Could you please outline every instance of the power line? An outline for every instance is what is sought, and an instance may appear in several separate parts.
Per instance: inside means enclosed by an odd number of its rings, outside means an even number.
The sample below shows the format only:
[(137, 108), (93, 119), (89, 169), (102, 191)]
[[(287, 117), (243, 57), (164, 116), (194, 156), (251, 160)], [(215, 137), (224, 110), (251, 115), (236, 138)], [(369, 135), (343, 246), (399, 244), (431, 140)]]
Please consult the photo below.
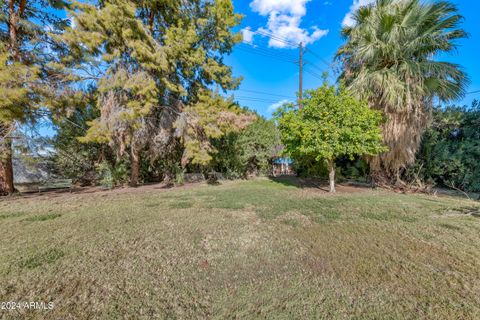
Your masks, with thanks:
[[(306, 51), (313, 55), (313, 56), (317, 58), (330, 70), (330, 68), (333, 72), (333, 63), (327, 61), (318, 54), (311, 49), (310, 48), (306, 48)], [(313, 67), (320, 71), (325, 72), (321, 68), (314, 64), (311, 64)], [(329, 71), (328, 76), (331, 80), (335, 82), (336, 81), (333, 76), (332, 77)]]
[[(327, 71), (323, 70), (317, 66), (310, 63), (306, 63), (306, 68), (311, 67), (315, 68), (315, 71), (311, 70), (307, 70), (310, 71), (309, 73), (322, 80), (324, 80), (325, 77), (324, 77), (323, 73)], [(328, 78), (333, 82), (335, 83), (337, 81), (328, 71), (327, 74), (327, 78)], [(316, 73), (320, 70), (321, 74)]]
[(319, 80), (323, 80), (322, 76), (319, 75), (314, 72), (310, 71), (312, 70), (305, 69), (304, 71), (308, 73), (314, 77), (315, 78)]
[(239, 91), (253, 93), (257, 94), (261, 94), (271, 96), (282, 97), (286, 98), (290, 98), (295, 99), (295, 97), (291, 96), (284, 95), (278, 94), (269, 93), (260, 91), (253, 90), (241, 89), (240, 89), (236, 91)]
[(289, 63), (295, 63), (295, 61), (294, 60), (286, 59), (276, 55), (272, 54), (268, 54), (266, 53), (261, 51), (257, 51), (253, 49), (241, 47), (238, 47), (239, 50), (243, 51), (248, 53), (255, 54), (274, 59), (284, 62)]
[(283, 43), (294, 47), (297, 47), (301, 44), (290, 41), (286, 38), (276, 35), (275, 35), (270, 32), (263, 30), (258, 30), (253, 33), (268, 37), (275, 40)]
[(332, 63), (330, 63), (328, 62), (319, 55), (309, 48), (305, 48), (305, 50), (317, 58), (329, 68), (332, 68)]
[[(300, 56), (298, 61), (290, 56), (277, 52), (274, 54), (267, 49), (259, 47), (255, 47), (250, 43), (243, 43), (252, 45), (254, 51), (250, 48), (246, 48), (240, 47), (239, 49), (252, 53), (269, 57), (278, 60), (290, 63), (296, 63), (299, 67), (299, 99), (301, 102), (302, 94), (303, 70), (318, 80), (324, 81), (325, 77), (317, 73), (318, 71), (322, 73), (325, 71), (313, 63), (303, 59), (304, 52), (309, 53), (316, 57), (330, 69), (333, 69), (333, 65), (322, 58), (322, 57), (309, 48), (303, 47), (302, 43), (295, 43), (290, 40), (274, 34), (263, 29), (252, 32), (262, 36), (270, 37), (269, 38), (285, 44), (292, 47), (298, 47), (300, 51)], [(336, 80), (328, 72), (327, 75), (334, 83)], [(253, 101), (269, 101), (261, 98), (254, 98), (257, 100), (250, 100)], [(306, 68), (307, 66), (318, 70), (316, 72)], [(273, 95), (268, 93), (258, 93), (260, 94)], [(251, 97), (247, 97), (244, 99), (255, 99)]]
[(245, 52), (252, 54), (256, 54), (261, 56), (271, 58), (280, 61), (288, 63), (294, 63), (294, 62), (289, 60), (283, 59), (282, 58), (271, 55), (270, 55), (260, 52), (239, 47), (238, 49)]
[(290, 43), (297, 45), (299, 44), (291, 42), (290, 41), (285, 37), (280, 36), (273, 33), (267, 30), (263, 29), (260, 29), (254, 32), (254, 33), (269, 37), (277, 39), (281, 41), (287, 42)]
[(473, 94), (480, 93), (480, 90), (475, 90), (477, 91), (468, 92), (464, 95), (467, 95)]
[(318, 71), (322, 72), (322, 74), (325, 70), (314, 64), (308, 60), (305, 60), (305, 65), (307, 65), (314, 68)]
[(322, 75), (316, 72), (306, 68), (305, 70), (312, 75), (318, 78), (322, 79), (323, 77)]
[(250, 43), (244, 42), (243, 42), (239, 44), (243, 47), (250, 49), (257, 50), (264, 53), (280, 57), (293, 61), (296, 61), (296, 57), (290, 54), (285, 53), (277, 51), (273, 52), (271, 48), (263, 47), (258, 45), (254, 45)]
[(248, 101), (261, 102), (271, 103), (275, 103), (279, 102), (278, 100), (268, 99), (255, 97), (239, 96), (235, 96), (234, 98)]

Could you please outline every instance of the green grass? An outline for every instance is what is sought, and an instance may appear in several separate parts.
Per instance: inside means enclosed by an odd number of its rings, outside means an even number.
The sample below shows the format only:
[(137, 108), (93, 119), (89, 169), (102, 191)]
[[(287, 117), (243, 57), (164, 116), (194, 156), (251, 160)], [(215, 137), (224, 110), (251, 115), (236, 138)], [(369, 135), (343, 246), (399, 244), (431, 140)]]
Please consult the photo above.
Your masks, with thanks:
[(60, 250), (54, 248), (43, 252), (37, 253), (20, 261), (18, 265), (21, 268), (25, 268), (30, 269), (38, 267), (46, 263), (53, 263), (62, 257), (63, 257), (64, 253)]
[(36, 221), (45, 221), (55, 219), (61, 216), (61, 214), (55, 213), (51, 214), (48, 214), (33, 216), (26, 218), (25, 221), (33, 222)]
[(457, 198), (420, 195), (404, 195), (381, 191), (366, 190), (358, 193), (332, 195), (266, 180), (258, 180), (171, 190), (139, 189), (128, 193), (109, 191), (92, 194), (68, 194), (52, 197), (0, 200), (0, 301), (42, 301), (55, 303), (52, 311), (0, 311), (0, 318), (66, 319), (226, 319), (480, 319), (480, 220), (464, 213), (480, 208), (478, 203)]

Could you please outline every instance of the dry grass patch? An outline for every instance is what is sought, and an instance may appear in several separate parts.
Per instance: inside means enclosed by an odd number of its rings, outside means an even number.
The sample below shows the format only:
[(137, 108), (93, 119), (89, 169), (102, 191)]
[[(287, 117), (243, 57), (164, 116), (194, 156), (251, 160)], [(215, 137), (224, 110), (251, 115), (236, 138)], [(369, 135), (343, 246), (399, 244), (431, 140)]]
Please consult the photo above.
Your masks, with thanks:
[(308, 195), (302, 189), (268, 180), (258, 180), (170, 190), (151, 190), (147, 192), (108, 192), (89, 194), (78, 194), (0, 202), (0, 283), (0, 301), (53, 301), (55, 306), (52, 311), (0, 311), (0, 318), (65, 319), (113, 319), (124, 318), (147, 319), (320, 319), (480, 319), (480, 219), (466, 214), (450, 214), (468, 208), (480, 208), (477, 203), (449, 197), (438, 198), (418, 195), (402, 195), (372, 190), (328, 196), (309, 190)]

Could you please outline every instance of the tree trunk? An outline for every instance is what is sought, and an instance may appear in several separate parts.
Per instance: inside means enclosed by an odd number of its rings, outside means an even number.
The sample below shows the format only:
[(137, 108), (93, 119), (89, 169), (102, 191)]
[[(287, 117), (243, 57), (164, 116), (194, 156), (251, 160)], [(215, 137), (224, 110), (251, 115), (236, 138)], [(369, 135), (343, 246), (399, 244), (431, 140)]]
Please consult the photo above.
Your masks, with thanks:
[(12, 154), (12, 144), (11, 139), (9, 136), (10, 126), (0, 124), (0, 195), (12, 194), (14, 191), (13, 175)]
[[(9, 194), (14, 192), (12, 153), (12, 142), (9, 135), (13, 129), (13, 124), (0, 123), (0, 195)], [(17, 10), (15, 10), (15, 0), (8, 0), (8, 31), (10, 46), (10, 52), (14, 61), (18, 62), (21, 60), (19, 43), (18, 42), (18, 26), (19, 22), (22, 17), (26, 7), (26, 0), (19, 0)]]
[(329, 185), (330, 187), (329, 192), (334, 193), (336, 192), (335, 183), (335, 162), (332, 160), (330, 160), (326, 163), (328, 164), (329, 176)]
[[(12, 155), (12, 142), (10, 137), (8, 137), (13, 128), (12, 124), (0, 123), (0, 195), (10, 194), (14, 192)], [(20, 52), (18, 42), (18, 23), (25, 9), (26, 4), (26, 0), (20, 0), (17, 11), (15, 11), (15, 0), (8, 0), (8, 30), (10, 46), (9, 49), (14, 61), (20, 61)]]
[(139, 153), (132, 144), (131, 149), (131, 154), (130, 158), (131, 162), (131, 171), (130, 186), (133, 187), (138, 187), (140, 168), (140, 157)]
[(10, 51), (14, 60), (18, 62), (20, 59), (20, 50), (18, 42), (18, 24), (24, 13), (26, 6), (26, 0), (21, 0), (19, 1), (17, 10), (15, 12), (15, 0), (9, 0), (8, 5), (8, 28), (10, 44)]
[(379, 155), (367, 158), (370, 166), (370, 178), (373, 184), (382, 186), (393, 185), (400, 183), (401, 174), (403, 170), (415, 162), (416, 154), (420, 146), (423, 132), (428, 122), (429, 114), (426, 107), (422, 105), (412, 105), (408, 111), (394, 111), (383, 108), (380, 101), (372, 107), (383, 111), (387, 120), (382, 126), (383, 141), (389, 150)]

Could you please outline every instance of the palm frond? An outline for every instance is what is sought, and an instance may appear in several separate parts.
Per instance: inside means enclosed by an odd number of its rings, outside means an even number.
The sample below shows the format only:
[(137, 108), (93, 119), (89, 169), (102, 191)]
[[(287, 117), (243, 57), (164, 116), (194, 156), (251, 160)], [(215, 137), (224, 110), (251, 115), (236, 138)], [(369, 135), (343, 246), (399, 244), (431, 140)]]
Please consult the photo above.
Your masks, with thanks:
[(456, 41), (467, 36), (466, 32), (460, 28), (463, 19), (455, 5), (447, 1), (425, 2), (418, 0), (378, 0), (373, 4), (360, 8), (353, 16), (355, 24), (342, 30), (346, 43), (337, 51), (336, 60), (343, 64), (344, 71), (340, 78), (356, 96), (368, 100), (373, 108), (383, 110), (388, 120), (384, 127), (384, 140), (390, 148), (389, 152), (381, 156), (377, 164), (387, 171), (396, 172), (413, 160), (433, 99), (437, 98), (445, 101), (454, 100), (462, 97), (469, 82), (468, 77), (460, 66), (447, 62), (435, 61), (439, 54), (455, 51), (457, 47)]

